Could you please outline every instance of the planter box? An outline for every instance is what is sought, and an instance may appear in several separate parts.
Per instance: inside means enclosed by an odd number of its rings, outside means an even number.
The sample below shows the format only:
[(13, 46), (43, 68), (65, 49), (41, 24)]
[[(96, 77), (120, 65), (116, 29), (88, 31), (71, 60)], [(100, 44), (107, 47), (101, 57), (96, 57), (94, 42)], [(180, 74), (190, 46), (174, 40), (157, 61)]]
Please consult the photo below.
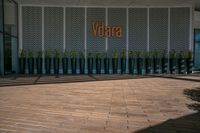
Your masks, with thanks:
[(170, 72), (171, 74), (175, 74), (176, 72), (176, 59), (174, 58), (170, 58)]
[(188, 74), (192, 73), (193, 65), (193, 59), (191, 58), (187, 58), (186, 60), (187, 72)]
[(104, 58), (104, 72), (105, 74), (109, 74), (109, 68), (110, 64), (109, 66), (110, 62), (109, 58)]
[(142, 74), (143, 63), (143, 59), (141, 58), (137, 58), (137, 74), (140, 75)]
[(93, 69), (94, 59), (93, 58), (89, 58), (87, 59), (88, 69), (88, 74), (92, 74), (93, 73)]
[(28, 58), (28, 70), (29, 74), (34, 74), (34, 58)]
[(68, 63), (68, 58), (62, 58), (62, 64), (63, 74), (68, 74), (68, 67), (69, 61)]
[(145, 58), (145, 67), (146, 71), (145, 69), (146, 73), (146, 74), (150, 74), (151, 70), (150, 61), (152, 61), (148, 58)]
[(84, 74), (85, 72), (85, 59), (83, 58), (79, 58), (79, 64), (80, 70), (80, 74)]
[(37, 74), (42, 74), (43, 62), (42, 58), (38, 58), (36, 59), (37, 67)]
[(134, 74), (135, 60), (134, 58), (129, 58), (129, 74)]
[(167, 73), (168, 65), (168, 59), (166, 58), (162, 58), (161, 61), (161, 72), (164, 73), (162, 74)]
[(118, 72), (117, 73), (118, 69), (118, 58), (112, 58), (112, 68), (113, 74), (117, 74)]
[(121, 63), (121, 74), (124, 74), (126, 71), (126, 58), (122, 58), (120, 59)]
[(45, 58), (45, 68), (46, 74), (50, 74), (51, 72), (51, 58)]
[(54, 74), (59, 74), (59, 68), (60, 64), (59, 66), (60, 62), (60, 59), (59, 58), (55, 58), (53, 59), (54, 65)]
[(71, 58), (71, 66), (72, 74), (76, 74), (77, 64), (77, 59), (75, 58)]
[(21, 74), (25, 74), (26, 64), (26, 58), (19, 58), (19, 69)]
[(96, 58), (96, 72), (97, 74), (101, 74), (101, 63), (102, 65), (101, 61), (102, 62), (101, 59), (102, 58)]
[(178, 61), (178, 73), (180, 74), (184, 74), (185, 72), (185, 59), (183, 58), (179, 58)]

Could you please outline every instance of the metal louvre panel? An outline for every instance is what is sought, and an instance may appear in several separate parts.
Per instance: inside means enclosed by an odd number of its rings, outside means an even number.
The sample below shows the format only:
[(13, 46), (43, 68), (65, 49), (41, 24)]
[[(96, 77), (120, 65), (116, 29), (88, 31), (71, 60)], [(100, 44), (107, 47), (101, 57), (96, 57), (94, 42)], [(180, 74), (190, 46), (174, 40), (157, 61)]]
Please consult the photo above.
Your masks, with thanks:
[(167, 50), (168, 48), (168, 9), (166, 8), (150, 8), (149, 11), (149, 47), (150, 51), (157, 50)]
[(35, 52), (42, 50), (42, 8), (40, 7), (22, 7), (22, 43), (23, 41), (22, 46), (24, 50), (33, 50)]
[(108, 22), (109, 26), (120, 26), (122, 29), (122, 36), (121, 38), (113, 37), (108, 38), (108, 51), (110, 55), (114, 50), (115, 50), (119, 52), (121, 52), (122, 49), (126, 49), (126, 9), (124, 8), (109, 8), (108, 11)]
[(101, 22), (102, 21), (104, 20), (104, 25), (105, 23), (105, 19), (106, 21), (105, 14), (105, 8), (88, 8), (87, 11), (87, 51), (105, 51), (105, 38), (101, 37), (94, 37), (93, 35), (92, 24), (96, 22), (97, 21)]
[(171, 24), (170, 31), (170, 48), (171, 50), (182, 51), (187, 50), (189, 49), (189, 45), (190, 27), (190, 8), (171, 8), (170, 11), (170, 26)]
[(69, 51), (73, 51), (71, 50), (78, 51), (84, 51), (84, 28), (85, 12), (84, 8), (66, 8), (66, 50)]
[(61, 7), (45, 7), (44, 10), (44, 46), (45, 50), (54, 51), (54, 50), (63, 51), (63, 8)]
[(141, 51), (145, 50), (146, 52), (147, 46), (147, 9), (145, 8), (130, 8), (129, 11), (129, 51), (132, 50), (137, 51)]

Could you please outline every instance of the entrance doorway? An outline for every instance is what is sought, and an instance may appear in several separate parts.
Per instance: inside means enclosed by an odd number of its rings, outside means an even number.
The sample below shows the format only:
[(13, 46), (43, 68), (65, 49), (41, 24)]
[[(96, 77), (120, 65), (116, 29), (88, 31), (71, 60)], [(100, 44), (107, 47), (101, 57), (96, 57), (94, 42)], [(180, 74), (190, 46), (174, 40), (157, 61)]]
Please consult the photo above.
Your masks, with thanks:
[(195, 69), (196, 69), (200, 70), (200, 29), (195, 29), (194, 44), (194, 65)]

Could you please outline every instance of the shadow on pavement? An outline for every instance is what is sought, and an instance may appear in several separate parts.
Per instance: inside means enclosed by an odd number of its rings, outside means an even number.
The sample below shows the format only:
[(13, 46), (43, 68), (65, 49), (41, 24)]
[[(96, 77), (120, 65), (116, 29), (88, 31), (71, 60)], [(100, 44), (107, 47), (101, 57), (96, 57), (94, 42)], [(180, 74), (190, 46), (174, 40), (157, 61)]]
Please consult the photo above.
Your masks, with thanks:
[(151, 127), (134, 132), (131, 133), (200, 133), (200, 97), (200, 88), (195, 88), (193, 89), (185, 89), (183, 93), (189, 98), (195, 102), (194, 104), (187, 105), (189, 109), (191, 109), (196, 111), (198, 112), (189, 115), (183, 116), (179, 118), (173, 119), (171, 119), (165, 122)]

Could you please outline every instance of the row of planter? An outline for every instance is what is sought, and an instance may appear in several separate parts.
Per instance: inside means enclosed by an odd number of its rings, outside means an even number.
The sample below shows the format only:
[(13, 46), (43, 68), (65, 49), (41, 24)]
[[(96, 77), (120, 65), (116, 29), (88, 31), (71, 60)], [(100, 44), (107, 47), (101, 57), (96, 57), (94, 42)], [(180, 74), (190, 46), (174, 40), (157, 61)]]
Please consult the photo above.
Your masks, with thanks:
[[(111, 69), (113, 74), (117, 74), (119, 69), (121, 74), (126, 73), (126, 67), (128, 64), (128, 74), (155, 74), (166, 73), (170, 72), (171, 74), (180, 73), (180, 74), (187, 73), (192, 73), (193, 63), (192, 57), (192, 53), (188, 51), (184, 52), (179, 52), (171, 51), (168, 56), (167, 52), (163, 51), (144, 52), (130, 51), (129, 54), (128, 62), (127, 64), (126, 52), (124, 49), (120, 54), (114, 50), (110, 58), (107, 52), (102, 53), (98, 52), (94, 53), (90, 52), (87, 53), (87, 74), (93, 74), (95, 69), (97, 74), (101, 74), (103, 69), (103, 74), (109, 74)], [(54, 74), (59, 74), (59, 69), (62, 64), (62, 74), (69, 74), (69, 65), (71, 65), (71, 74), (77, 74), (77, 69), (79, 69), (81, 74), (85, 74), (85, 64), (86, 60), (85, 55), (82, 51), (78, 53), (74, 51), (61, 53), (57, 51), (51, 52), (47, 51), (44, 53), (45, 67), (45, 74), (51, 74), (52, 64), (53, 66)], [(23, 49), (20, 53), (19, 64), (20, 73), (25, 75), (26, 66), (28, 66), (28, 74), (34, 74), (35, 66), (37, 70), (37, 74), (43, 74), (43, 52), (39, 51), (36, 58), (33, 51), (28, 51), (28, 54)]]

